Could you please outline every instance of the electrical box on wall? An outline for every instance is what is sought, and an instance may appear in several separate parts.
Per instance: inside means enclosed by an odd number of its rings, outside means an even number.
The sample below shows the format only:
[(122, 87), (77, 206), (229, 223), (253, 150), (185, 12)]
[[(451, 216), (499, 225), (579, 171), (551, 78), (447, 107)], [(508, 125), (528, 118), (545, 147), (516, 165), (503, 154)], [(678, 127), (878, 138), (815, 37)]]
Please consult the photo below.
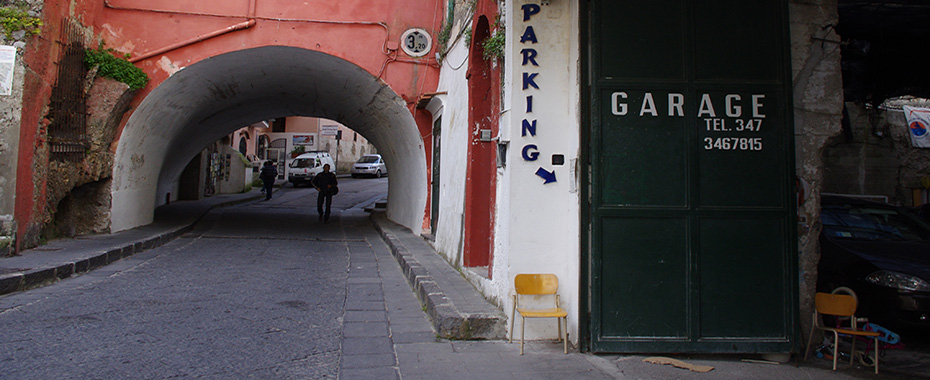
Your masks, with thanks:
[(492, 141), (492, 131), (489, 129), (481, 129), (479, 132), (479, 141), (485, 142), (489, 142)]
[(506, 158), (509, 141), (505, 141), (499, 140), (497, 146), (497, 167), (502, 168), (506, 166)]

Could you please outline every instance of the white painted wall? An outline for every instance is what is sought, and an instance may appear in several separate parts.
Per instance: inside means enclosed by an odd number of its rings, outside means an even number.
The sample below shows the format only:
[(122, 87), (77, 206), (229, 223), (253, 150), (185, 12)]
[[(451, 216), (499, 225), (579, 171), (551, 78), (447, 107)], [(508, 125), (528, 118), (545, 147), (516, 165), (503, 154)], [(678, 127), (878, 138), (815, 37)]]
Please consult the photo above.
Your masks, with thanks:
[[(512, 282), (515, 275), (521, 273), (554, 273), (559, 277), (562, 306), (568, 309), (568, 322), (571, 339), (577, 343), (579, 322), (580, 246), (580, 195), (576, 167), (580, 153), (580, 72), (578, 1), (551, 1), (527, 22), (523, 21), (522, 4), (541, 4), (537, 1), (507, 1), (507, 21), (508, 43), (505, 106), (507, 110), (501, 120), (501, 139), (510, 140), (506, 167), (501, 171), (498, 200), (494, 261), (493, 288), (509, 313), (511, 306)], [(527, 324), (527, 338), (553, 338), (558, 335), (554, 323)], [(524, 47), (536, 49), (538, 66), (522, 65), (521, 51)], [(537, 144), (540, 155), (537, 161), (525, 161), (521, 150), (528, 144)], [(537, 121), (537, 136), (521, 136), (523, 118)], [(523, 72), (539, 73), (535, 81), (541, 89), (522, 89)], [(539, 43), (521, 43), (520, 39), (527, 26), (533, 26)], [(556, 182), (547, 184), (535, 173), (540, 168), (555, 172)], [(552, 154), (564, 154), (565, 165), (552, 166)], [(533, 96), (533, 113), (526, 113), (526, 98), (529, 94)]]
[(435, 236), (434, 249), (460, 268), (463, 263), (462, 249), (463, 237), (463, 224), (468, 141), (468, 83), (465, 77), (468, 66), (468, 48), (464, 38), (460, 38), (446, 56), (443, 62), (437, 91), (449, 93), (445, 95), (439, 95), (429, 104), (434, 118), (442, 114), (441, 133), (440, 206), (439, 219)]
[[(527, 23), (523, 22), (521, 5), (540, 1), (508, 0), (502, 8), (507, 34), (507, 52), (504, 64), (503, 109), (500, 120), (500, 139), (509, 143), (506, 166), (498, 169), (494, 256), (491, 280), (465, 270), (466, 277), (490, 300), (499, 305), (510, 316), (514, 276), (519, 273), (554, 273), (559, 276), (562, 306), (568, 309), (569, 336), (577, 343), (578, 334), (580, 263), (580, 202), (579, 185), (575, 167), (580, 153), (580, 106), (578, 1), (552, 1)], [(462, 266), (462, 221), (468, 143), (468, 83), (464, 77), (467, 70), (467, 46), (463, 38), (455, 44), (443, 63), (438, 91), (447, 91), (448, 95), (438, 97), (442, 102), (441, 210), (435, 245), (437, 250), (457, 266)], [(548, 339), (557, 337), (556, 324), (547, 322), (527, 324), (527, 339)], [(523, 118), (537, 119), (537, 136), (520, 136)], [(538, 66), (521, 66), (523, 48), (536, 48)], [(524, 71), (538, 74), (536, 81), (540, 89), (522, 90), (522, 75)], [(521, 150), (528, 144), (538, 145), (540, 155), (537, 161), (524, 161)], [(520, 44), (520, 38), (527, 25), (533, 25), (538, 40), (537, 44)], [(547, 184), (535, 173), (540, 167), (555, 172), (556, 182)], [(557, 167), (551, 164), (553, 154), (564, 154), (565, 164)], [(526, 95), (534, 96), (532, 114), (526, 112)]]

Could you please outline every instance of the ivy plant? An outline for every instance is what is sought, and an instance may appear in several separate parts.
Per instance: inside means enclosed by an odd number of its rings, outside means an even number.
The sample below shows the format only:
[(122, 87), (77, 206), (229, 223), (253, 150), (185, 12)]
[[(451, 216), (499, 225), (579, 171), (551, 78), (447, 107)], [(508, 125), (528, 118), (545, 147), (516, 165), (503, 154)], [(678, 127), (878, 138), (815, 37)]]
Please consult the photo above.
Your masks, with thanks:
[(0, 23), (7, 38), (12, 38), (12, 34), (17, 31), (25, 31), (27, 35), (36, 35), (40, 33), (40, 29), (43, 24), (40, 18), (30, 16), (25, 10), (6, 7), (0, 7)]
[(490, 36), (482, 42), (483, 54), (483, 58), (488, 61), (497, 59), (501, 59), (504, 57), (505, 41), (505, 34), (504, 30), (499, 28)]
[(130, 89), (136, 90), (145, 87), (149, 80), (147, 74), (127, 60), (129, 56), (128, 53), (121, 58), (113, 54), (117, 53), (111, 48), (104, 48), (102, 45), (96, 49), (86, 49), (84, 61), (87, 66), (92, 68), (97, 66), (97, 74), (106, 77), (108, 77), (129, 85)]

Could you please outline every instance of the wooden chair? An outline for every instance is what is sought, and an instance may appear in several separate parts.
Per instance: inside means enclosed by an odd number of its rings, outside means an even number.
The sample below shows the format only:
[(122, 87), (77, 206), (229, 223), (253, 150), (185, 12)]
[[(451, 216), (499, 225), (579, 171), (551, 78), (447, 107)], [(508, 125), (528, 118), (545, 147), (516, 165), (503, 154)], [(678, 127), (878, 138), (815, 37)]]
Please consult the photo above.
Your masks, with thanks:
[[(857, 300), (853, 295), (821, 293), (817, 292), (815, 296), (815, 307), (813, 313), (813, 322), (805, 354), (806, 362), (815, 330), (832, 331), (834, 335), (833, 370), (836, 370), (839, 351), (839, 336), (843, 335), (852, 337), (852, 348), (850, 354), (850, 365), (855, 361), (855, 345), (858, 337), (872, 338), (874, 346), (874, 359), (875, 375), (879, 370), (878, 339), (881, 333), (870, 331), (863, 331), (858, 328), (856, 318), (854, 314), (857, 308)], [(830, 315), (836, 317), (848, 317), (850, 321), (849, 327), (831, 327), (823, 325), (821, 315)]]
[[(511, 315), (510, 340), (512, 344), (514, 323), (518, 312), (521, 317), (521, 331), (520, 354), (523, 355), (524, 349), (525, 322), (526, 318), (557, 318), (559, 340), (563, 342), (563, 350), (567, 355), (567, 312), (560, 307), (560, 302), (558, 292), (558, 277), (553, 274), (518, 274), (514, 280), (515, 293), (513, 297), (513, 310)], [(554, 296), (554, 308), (528, 308), (519, 306), (520, 299), (525, 296)], [(565, 325), (565, 333), (563, 334), (562, 325), (563, 321)]]

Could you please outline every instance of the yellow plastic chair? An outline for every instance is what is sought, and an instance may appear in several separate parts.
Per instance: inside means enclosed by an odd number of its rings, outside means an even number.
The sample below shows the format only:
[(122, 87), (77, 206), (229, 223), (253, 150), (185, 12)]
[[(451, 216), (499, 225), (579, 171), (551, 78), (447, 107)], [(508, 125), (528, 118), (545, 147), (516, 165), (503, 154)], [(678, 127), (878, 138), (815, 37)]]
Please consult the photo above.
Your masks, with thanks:
[[(875, 375), (879, 370), (878, 339), (881, 333), (858, 329), (856, 318), (854, 314), (857, 308), (857, 299), (851, 295), (822, 293), (818, 292), (815, 296), (815, 307), (813, 313), (813, 322), (805, 354), (805, 361), (807, 360), (815, 330), (833, 331), (834, 337), (833, 370), (836, 372), (840, 334), (852, 337), (852, 348), (850, 354), (850, 364), (854, 364), (855, 356), (855, 345), (857, 337), (864, 337), (873, 339), (874, 349), (874, 359)], [(848, 317), (850, 321), (849, 327), (833, 327), (823, 326), (821, 315), (830, 315), (836, 317)]]
[[(525, 322), (526, 318), (556, 318), (557, 322), (560, 341), (564, 342), (564, 351), (567, 355), (567, 312), (560, 307), (560, 299), (557, 293), (558, 287), (558, 277), (553, 274), (517, 274), (514, 280), (515, 292), (513, 299), (513, 310), (511, 315), (510, 342), (513, 343), (513, 328), (517, 313), (521, 316), (521, 331), (520, 354), (523, 355), (524, 347)], [(521, 296), (545, 296), (548, 295), (554, 296), (554, 308), (544, 308), (540, 309), (520, 307), (519, 303)], [(563, 335), (562, 323), (565, 322), (565, 335)]]

